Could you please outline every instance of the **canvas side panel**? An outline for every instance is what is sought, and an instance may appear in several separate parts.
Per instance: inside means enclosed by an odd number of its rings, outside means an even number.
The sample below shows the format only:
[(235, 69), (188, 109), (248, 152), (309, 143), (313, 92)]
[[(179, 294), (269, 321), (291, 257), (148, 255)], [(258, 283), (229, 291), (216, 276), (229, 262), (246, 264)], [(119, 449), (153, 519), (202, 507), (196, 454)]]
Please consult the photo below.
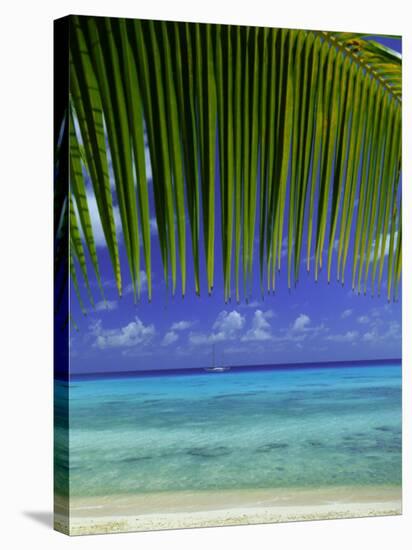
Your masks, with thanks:
[(68, 196), (69, 163), (68, 140), (69, 65), (69, 64), (69, 17), (54, 21), (54, 528), (69, 535), (69, 436), (68, 423), (69, 413), (69, 325), (70, 321), (69, 306), (69, 254), (68, 239), (69, 235)]

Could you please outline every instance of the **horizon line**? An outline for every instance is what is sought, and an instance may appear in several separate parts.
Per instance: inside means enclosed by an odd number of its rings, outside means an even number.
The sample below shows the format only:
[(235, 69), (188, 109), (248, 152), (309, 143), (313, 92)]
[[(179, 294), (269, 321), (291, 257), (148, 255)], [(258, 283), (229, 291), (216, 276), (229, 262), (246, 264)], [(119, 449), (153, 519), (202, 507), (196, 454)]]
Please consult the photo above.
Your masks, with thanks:
[[(293, 367), (298, 368), (310, 367), (316, 365), (343, 365), (352, 364), (381, 363), (393, 362), (402, 363), (402, 357), (394, 358), (383, 358), (351, 360), (298, 362), (288, 363), (268, 363), (241, 365), (228, 365), (230, 370), (235, 369), (240, 370), (244, 369), (265, 368), (271, 367), (280, 369)], [(207, 365), (200, 367), (184, 367), (176, 368), (148, 369), (127, 370), (117, 371), (86, 371), (71, 373), (69, 369), (64, 378), (60, 377), (61, 373), (55, 373), (54, 380), (67, 380), (75, 376), (85, 376), (114, 375), (119, 376), (137, 374), (152, 374), (170, 372), (181, 373), (191, 371), (202, 371), (208, 367)]]

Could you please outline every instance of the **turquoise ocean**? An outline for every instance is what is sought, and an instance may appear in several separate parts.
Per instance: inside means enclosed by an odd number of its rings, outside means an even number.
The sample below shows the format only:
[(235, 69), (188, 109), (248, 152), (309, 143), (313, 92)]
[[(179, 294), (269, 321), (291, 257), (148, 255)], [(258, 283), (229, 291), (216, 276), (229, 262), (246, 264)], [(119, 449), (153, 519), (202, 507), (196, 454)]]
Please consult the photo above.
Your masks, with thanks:
[[(213, 373), (199, 369), (136, 373), (73, 375), (69, 382), (56, 381), (55, 473), (57, 494), (67, 494), (67, 475), (71, 497), (97, 497), (162, 492), (275, 488), (315, 488), (339, 486), (401, 486), (401, 364), (396, 361), (234, 368), (227, 372)], [(69, 423), (65, 413), (68, 398)], [(67, 444), (70, 454), (67, 461)]]

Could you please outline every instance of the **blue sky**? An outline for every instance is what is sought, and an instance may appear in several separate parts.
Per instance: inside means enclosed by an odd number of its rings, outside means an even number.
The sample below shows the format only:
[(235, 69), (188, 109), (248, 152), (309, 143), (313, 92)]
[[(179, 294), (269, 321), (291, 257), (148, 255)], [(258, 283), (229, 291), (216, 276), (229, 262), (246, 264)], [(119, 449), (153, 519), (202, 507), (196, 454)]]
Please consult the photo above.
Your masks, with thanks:
[[(164, 282), (155, 221), (152, 221), (152, 249), (153, 297), (150, 304), (147, 297), (145, 274), (142, 269), (143, 288), (140, 303), (134, 304), (123, 246), (120, 239), (120, 250), (125, 291), (123, 298), (118, 299), (94, 199), (90, 193), (91, 213), (107, 303), (100, 302), (97, 286), (94, 282), (92, 287), (97, 304), (94, 310), (89, 306), (87, 316), (82, 315), (75, 293), (71, 292), (71, 311), (79, 330), (71, 327), (70, 342), (71, 372), (90, 372), (195, 367), (210, 365), (212, 348), (215, 344), (217, 360), (229, 365), (243, 365), (386, 358), (401, 357), (401, 301), (387, 303), (385, 288), (380, 297), (358, 295), (350, 290), (350, 276), (351, 257), (349, 253), (347, 275), (348, 283), (344, 286), (333, 277), (328, 286), (324, 271), (316, 284), (312, 271), (309, 275), (304, 268), (297, 286), (288, 291), (285, 258), (282, 269), (277, 279), (276, 293), (261, 297), (259, 288), (258, 257), (254, 260), (255, 269), (253, 293), (248, 303), (224, 302), (221, 257), (218, 237), (216, 243), (215, 285), (212, 296), (207, 296), (204, 262), (202, 266), (201, 297), (195, 295), (191, 265), (190, 239), (188, 237), (188, 286), (185, 298), (180, 297), (179, 292), (172, 298)], [(381, 39), (383, 43), (399, 50), (401, 44), (397, 41)], [(150, 180), (150, 158), (147, 152), (148, 176)], [(120, 219), (117, 214), (117, 224), (120, 237)], [(217, 236), (219, 233), (219, 221), (217, 216)], [(86, 304), (88, 297), (82, 292)], [(216, 188), (219, 184), (217, 175)]]

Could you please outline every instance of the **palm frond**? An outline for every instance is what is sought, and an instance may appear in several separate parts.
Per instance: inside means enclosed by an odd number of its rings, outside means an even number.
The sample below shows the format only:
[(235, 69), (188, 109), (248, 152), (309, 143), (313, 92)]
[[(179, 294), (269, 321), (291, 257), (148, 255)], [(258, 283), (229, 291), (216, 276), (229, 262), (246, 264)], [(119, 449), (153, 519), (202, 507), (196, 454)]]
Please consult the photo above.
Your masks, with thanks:
[[(396, 296), (401, 269), (401, 193), (399, 187), (401, 159), (401, 55), (360, 34), (84, 17), (71, 18), (70, 60), (71, 118), (71, 189), (85, 245), (81, 243), (76, 211), (71, 212), (73, 264), (76, 258), (87, 287), (86, 249), (100, 286), (101, 282), (86, 193), (86, 172), (90, 178), (119, 293), (122, 282), (113, 204), (119, 204), (123, 242), (135, 295), (140, 292), (140, 271), (143, 260), (151, 296), (151, 255), (149, 198), (152, 191), (165, 281), (175, 293), (179, 265), (181, 290), (185, 295), (188, 257), (193, 264), (195, 290), (199, 294), (202, 241), (208, 293), (212, 292), (215, 275), (215, 236), (221, 240), (224, 299), (251, 295), (257, 238), (261, 290), (275, 290), (276, 276), (285, 256), (288, 286), (298, 283), (304, 253), (307, 271), (313, 266), (316, 279), (325, 263), (329, 281), (333, 270), (344, 285), (351, 250), (351, 287), (381, 289), (385, 265), (389, 297)], [(145, 162), (145, 132), (147, 138), (153, 174), (153, 191), (147, 180)], [(217, 236), (216, 215), (220, 215), (220, 232)], [(187, 231), (191, 239), (191, 250), (187, 246)], [(109, 169), (109, 158), (113, 164), (113, 177)]]

